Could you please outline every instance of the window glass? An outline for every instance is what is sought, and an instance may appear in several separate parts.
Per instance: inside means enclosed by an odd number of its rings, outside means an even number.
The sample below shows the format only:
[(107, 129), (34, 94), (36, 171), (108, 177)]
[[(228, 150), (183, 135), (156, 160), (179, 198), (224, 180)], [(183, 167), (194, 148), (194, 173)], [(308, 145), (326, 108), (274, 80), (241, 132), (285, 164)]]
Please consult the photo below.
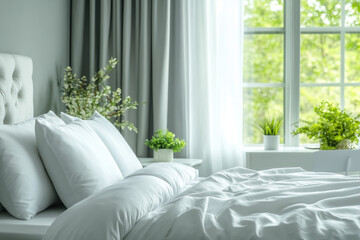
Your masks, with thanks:
[(301, 27), (317, 27), (340, 26), (341, 20), (341, 0), (301, 0)]
[(283, 67), (284, 63), (283, 50), (283, 34), (245, 34), (244, 51), (244, 82), (253, 83), (253, 82), (262, 83), (283, 83)]
[(245, 27), (283, 27), (283, 0), (244, 0), (244, 7)]
[(348, 86), (346, 87), (345, 88), (345, 93), (346, 97), (345, 100), (345, 109), (349, 110), (350, 111), (354, 114), (356, 115), (360, 114), (360, 99), (359, 95), (360, 91), (360, 86)]
[(301, 48), (300, 79), (301, 83), (319, 83), (340, 82), (340, 63), (341, 59), (340, 42), (340, 34), (301, 34)]
[[(283, 102), (283, 88), (263, 87), (265, 88), (244, 88), (244, 98), (243, 102), (244, 106), (243, 109), (244, 125), (243, 129), (244, 133), (244, 144), (258, 144), (263, 142), (263, 138), (262, 134), (256, 131), (254, 125), (257, 121), (265, 115), (272, 117), (283, 116), (283, 111), (284, 107)], [(282, 129), (281, 134), (281, 143), (283, 143), (284, 132)]]
[(360, 26), (360, 1), (358, 0), (346, 0), (345, 7), (346, 16), (345, 21), (346, 26)]
[(360, 34), (346, 34), (345, 37), (346, 50), (345, 55), (345, 81), (348, 82), (360, 82)]
[[(360, 111), (360, 0), (300, 0), (301, 5), (299, 9), (292, 8), (291, 12), (285, 14), (289, 16), (300, 14), (300, 26), (301, 30), (300, 41), (300, 49), (291, 49), (291, 53), (285, 53), (284, 45), (286, 33), (284, 27), (284, 6), (289, 1), (279, 0), (244, 0), (245, 26), (243, 79), (244, 83), (243, 95), (244, 105), (243, 109), (244, 139), (244, 144), (261, 144), (263, 140), (261, 134), (255, 131), (254, 124), (261, 117), (267, 114), (284, 116), (284, 101), (297, 102), (293, 94), (285, 94), (285, 91), (300, 91), (300, 119), (308, 121), (314, 120), (313, 107), (323, 100), (327, 100), (336, 104), (344, 104), (345, 108), (358, 115)], [(285, 66), (295, 70), (300, 70), (300, 89), (284, 88), (284, 74)], [(286, 54), (291, 58), (293, 53), (300, 51), (300, 65), (295, 66), (293, 62), (283, 62)], [(301, 134), (300, 139), (300, 144), (314, 143)], [(292, 108), (286, 116), (296, 117), (298, 113), (294, 113)], [(297, 79), (288, 79), (294, 86), (298, 86)], [(282, 131), (281, 142), (284, 143), (284, 131)], [(289, 40), (298, 35), (289, 36)], [(282, 28), (280, 34), (278, 29), (271, 28)], [(345, 25), (342, 25), (342, 20), (345, 20)], [(290, 98), (284, 100), (284, 95)]]

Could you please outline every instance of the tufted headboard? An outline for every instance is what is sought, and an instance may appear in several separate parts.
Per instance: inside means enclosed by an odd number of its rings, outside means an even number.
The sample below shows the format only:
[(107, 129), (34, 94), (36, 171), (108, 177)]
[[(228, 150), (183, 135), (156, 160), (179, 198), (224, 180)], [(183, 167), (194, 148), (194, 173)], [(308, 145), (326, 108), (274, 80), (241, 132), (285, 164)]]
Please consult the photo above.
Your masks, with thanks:
[(33, 63), (31, 58), (24, 56), (10, 54), (0, 53), (0, 124), (10, 124), (19, 122), (33, 117), (33, 82), (32, 78), (33, 68)]

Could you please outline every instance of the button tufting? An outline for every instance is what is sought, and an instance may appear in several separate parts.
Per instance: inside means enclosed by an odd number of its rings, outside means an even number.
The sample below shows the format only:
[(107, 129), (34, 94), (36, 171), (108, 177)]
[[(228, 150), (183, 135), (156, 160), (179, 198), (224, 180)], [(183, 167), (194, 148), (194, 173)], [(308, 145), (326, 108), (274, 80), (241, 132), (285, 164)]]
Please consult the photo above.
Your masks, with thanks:
[(11, 91), (14, 96), (17, 96), (20, 88), (20, 84), (17, 78), (13, 77), (13, 83), (11, 87)]
[(17, 55), (0, 53), (0, 121), (0, 125), (4, 123), (6, 124), (10, 124), (22, 121), (33, 116), (33, 97), (32, 74), (32, 69), (33, 65), (32, 60), (28, 57)]
[(6, 96), (5, 92), (1, 89), (0, 90), (0, 94), (2, 97), (4, 102), (6, 102)]
[(11, 92), (14, 97), (17, 96), (18, 92), (17, 89), (14, 88), (14, 86), (11, 87)]
[(23, 97), (23, 89), (20, 89), (18, 92), (18, 99), (24, 98)]

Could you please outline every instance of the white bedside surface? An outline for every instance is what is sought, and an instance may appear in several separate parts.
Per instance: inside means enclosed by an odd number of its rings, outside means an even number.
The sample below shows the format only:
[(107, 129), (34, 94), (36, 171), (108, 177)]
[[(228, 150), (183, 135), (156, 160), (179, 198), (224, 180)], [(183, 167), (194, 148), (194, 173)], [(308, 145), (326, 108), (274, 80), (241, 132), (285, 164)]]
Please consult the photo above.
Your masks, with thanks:
[(47, 230), (50, 226), (60, 214), (66, 210), (66, 208), (62, 206), (53, 206), (39, 213), (31, 219), (26, 221), (17, 219), (13, 217), (8, 213), (4, 211), (0, 213), (0, 239), (41, 239), (45, 234)]
[[(181, 163), (188, 166), (195, 167), (201, 165), (203, 160), (201, 159), (183, 158), (174, 158), (174, 160), (173, 162)], [(139, 160), (141, 163), (143, 167), (145, 167), (152, 163), (154, 163), (153, 158), (139, 158)]]
[(360, 149), (346, 150), (328, 150), (310, 149), (302, 147), (280, 147), (279, 150), (264, 150), (263, 147), (245, 147), (244, 150), (246, 161), (246, 167), (255, 170), (261, 170), (273, 168), (294, 167), (300, 167), (306, 170), (313, 171), (336, 172), (346, 172), (350, 171), (354, 172), (360, 171)]
[(294, 152), (300, 152), (311, 153), (319, 150), (320, 149), (316, 149), (301, 147), (279, 147), (279, 149), (277, 150), (264, 150), (264, 147), (262, 146), (260, 147), (246, 147), (244, 148), (244, 152), (258, 152), (269, 153)]
[(313, 165), (312, 154), (319, 150), (310, 149), (306, 149), (303, 147), (281, 147), (277, 150), (264, 150), (262, 146), (260, 147), (245, 147), (244, 149), (246, 161), (246, 167), (255, 170), (263, 170), (272, 168), (295, 167), (301, 167), (306, 170), (313, 170)]

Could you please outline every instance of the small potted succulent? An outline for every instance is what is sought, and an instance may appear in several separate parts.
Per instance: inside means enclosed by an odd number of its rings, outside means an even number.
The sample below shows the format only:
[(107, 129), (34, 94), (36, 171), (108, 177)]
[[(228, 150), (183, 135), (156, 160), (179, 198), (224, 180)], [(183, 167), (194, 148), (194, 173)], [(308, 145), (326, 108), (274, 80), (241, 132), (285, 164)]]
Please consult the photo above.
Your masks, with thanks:
[(259, 132), (263, 134), (264, 148), (266, 150), (277, 150), (279, 147), (280, 141), (280, 137), (279, 133), (282, 125), (282, 119), (280, 118), (269, 117), (265, 117), (259, 121), (256, 126)]
[(146, 139), (145, 144), (147, 146), (154, 150), (154, 161), (162, 161), (169, 162), (173, 161), (173, 153), (181, 151), (185, 146), (186, 144), (184, 140), (181, 140), (177, 138), (175, 138), (175, 134), (171, 132), (166, 129), (161, 129), (156, 131), (154, 135), (150, 140)]
[(345, 110), (340, 109), (340, 107), (326, 101), (322, 101), (321, 104), (314, 107), (314, 111), (318, 117), (312, 121), (299, 121), (305, 125), (301, 127), (297, 126), (297, 130), (292, 132), (293, 135), (304, 134), (309, 138), (319, 141), (321, 150), (351, 149), (355, 148), (359, 141), (360, 133), (360, 115), (353, 115)]

